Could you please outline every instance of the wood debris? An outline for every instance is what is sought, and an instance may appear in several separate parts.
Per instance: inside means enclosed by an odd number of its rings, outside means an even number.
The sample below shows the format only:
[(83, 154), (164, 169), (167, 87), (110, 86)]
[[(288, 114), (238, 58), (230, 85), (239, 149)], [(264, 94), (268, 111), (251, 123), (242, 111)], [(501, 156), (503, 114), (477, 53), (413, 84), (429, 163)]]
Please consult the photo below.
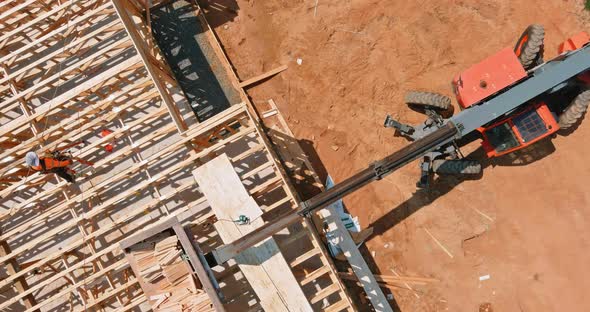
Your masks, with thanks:
[(170, 236), (155, 243), (152, 248), (137, 250), (132, 252), (136, 260), (138, 267), (145, 282), (150, 284), (150, 291), (156, 293), (150, 294), (146, 293), (153, 310), (157, 312), (200, 312), (215, 311), (209, 297), (204, 290), (197, 288), (198, 282), (194, 278), (189, 264), (181, 258), (182, 249), (176, 236)]

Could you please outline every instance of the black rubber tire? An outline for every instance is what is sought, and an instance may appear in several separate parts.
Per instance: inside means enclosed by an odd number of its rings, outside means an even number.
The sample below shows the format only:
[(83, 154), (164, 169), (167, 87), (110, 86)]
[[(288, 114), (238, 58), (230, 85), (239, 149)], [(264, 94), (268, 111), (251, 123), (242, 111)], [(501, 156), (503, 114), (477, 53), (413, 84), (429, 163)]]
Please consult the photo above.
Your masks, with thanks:
[(538, 24), (532, 24), (525, 30), (517, 42), (514, 50), (520, 62), (525, 69), (528, 70), (543, 62), (544, 40), (545, 31), (543, 26)]
[(563, 112), (559, 117), (559, 121), (558, 122), (561, 129), (564, 130), (569, 129), (579, 121), (580, 121), (582, 117), (586, 111), (590, 103), (590, 90), (586, 90), (576, 96), (576, 97), (572, 102)]
[(482, 169), (481, 165), (478, 161), (470, 160), (453, 160), (437, 159), (432, 162), (432, 170), (436, 173), (442, 175), (477, 175), (481, 173)]
[(439, 112), (443, 112), (448, 111), (451, 107), (451, 99), (444, 95), (436, 93), (431, 92), (415, 91), (411, 91), (406, 94), (405, 99), (406, 104), (412, 109), (419, 111), (423, 111), (423, 110), (428, 108)]

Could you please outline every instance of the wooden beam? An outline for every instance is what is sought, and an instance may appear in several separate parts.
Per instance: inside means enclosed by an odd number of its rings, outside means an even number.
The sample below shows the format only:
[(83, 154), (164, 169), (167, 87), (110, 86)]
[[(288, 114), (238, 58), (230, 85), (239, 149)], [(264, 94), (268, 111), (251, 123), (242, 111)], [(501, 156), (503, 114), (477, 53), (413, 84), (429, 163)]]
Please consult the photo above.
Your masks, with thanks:
[[(114, 102), (107, 99), (100, 102), (95, 105), (90, 105), (78, 113), (61, 120), (60, 124), (48, 128), (26, 141), (6, 150), (0, 154), (0, 160), (11, 155), (17, 157), (22, 155), (37, 145), (43, 143), (43, 139), (50, 136), (55, 132), (61, 130), (67, 133), (52, 141), (38, 152), (49, 151), (57, 147), (57, 145), (76, 135), (81, 136), (88, 135), (97, 124), (113, 120), (118, 114), (123, 113), (130, 108), (140, 108), (136, 106), (140, 101), (150, 101), (155, 93), (155, 90), (151, 91), (143, 89), (141, 94), (133, 93), (133, 98), (125, 101), (122, 105), (117, 107), (120, 111), (106, 110)], [(121, 94), (141, 88), (141, 83), (147, 81), (142, 79), (135, 84), (127, 86), (121, 90)], [(89, 122), (84, 119), (86, 116), (94, 115)], [(0, 172), (1, 174), (10, 167), (5, 167)], [(112, 95), (116, 98), (120, 95), (116, 93)], [(102, 115), (97, 115), (101, 113), (105, 113)]]
[[(384, 283), (405, 283), (424, 284), (438, 282), (440, 282), (440, 280), (434, 278), (420, 277), (398, 276), (378, 275), (374, 275), (377, 282)], [(339, 272), (339, 276), (344, 279), (354, 281), (358, 281), (358, 277), (352, 273), (344, 272)]]
[(322, 266), (311, 273), (306, 275), (304, 279), (300, 282), (301, 285), (305, 285), (317, 279), (323, 275), (330, 272), (331, 269), (330, 266)]
[[(6, 271), (9, 276), (13, 275), (19, 272), (20, 268), (16, 259), (11, 259), (5, 263)], [(29, 289), (28, 285), (24, 277), (20, 277), (14, 281), (14, 285), (18, 293), (23, 293)], [(24, 296), (23, 301), (26, 308), (31, 308), (37, 304), (33, 294), (28, 294)], [(4, 256), (12, 252), (10, 247), (5, 240), (0, 240), (0, 256)], [(0, 234), (2, 233), (2, 229), (0, 229)]]
[(119, 0), (111, 0), (118, 14), (143, 62), (143, 63), (161, 96), (179, 132), (182, 133), (186, 131), (187, 127), (174, 101), (168, 92), (165, 85), (158, 78), (158, 74), (153, 65), (149, 60), (148, 54), (144, 49), (142, 42), (143, 42), (133, 22), (128, 14), (128, 12), (125, 8), (126, 2), (122, 2)]
[[(74, 142), (77, 135), (79, 140), (79, 138), (89, 134), (94, 126), (101, 123), (105, 123), (109, 121), (120, 113), (125, 113), (127, 108), (139, 101), (144, 100), (149, 101), (152, 96), (152, 92), (146, 92), (129, 101), (120, 107), (122, 111), (116, 112), (109, 112), (104, 116), (96, 117), (90, 122), (80, 119), (75, 115), (73, 120), (63, 127), (59, 126), (49, 128), (48, 130), (43, 132), (43, 134), (61, 129), (67, 133), (54, 140), (37, 151), (39, 153), (46, 152), (50, 152), (59, 146), (59, 144), (70, 139)], [(128, 130), (146, 123), (153, 119), (157, 118), (161, 111), (155, 111), (150, 115), (146, 115), (130, 124), (128, 128), (115, 131), (110, 135), (96, 141), (80, 150), (79, 157), (85, 157), (94, 152), (104, 143), (110, 140), (123, 135)], [(8, 155), (19, 158), (34, 147), (42, 142), (45, 136), (38, 137), (40, 138), (35, 137), (6, 152), (1, 154), (4, 158)], [(0, 170), (0, 176), (3, 176), (12, 169), (22, 165), (22, 162), (13, 162)], [(18, 184), (14, 184), (0, 192), (0, 197), (4, 197), (23, 183)], [(29, 176), (28, 182), (34, 181), (43, 176), (38, 173)], [(45, 195), (44, 191), (28, 199), (27, 202), (31, 202)], [(154, 137), (167, 128), (162, 128), (155, 131), (147, 137)], [(109, 157), (101, 159), (101, 162), (114, 159), (112, 153)], [(23, 206), (19, 204), (13, 208), (19, 210)], [(79, 127), (74, 131), (67, 132), (68, 129), (74, 129), (75, 126)], [(92, 113), (95, 109), (93, 106), (88, 113)], [(60, 186), (66, 185), (64, 181)], [(98, 109), (102, 106), (98, 104)], [(81, 122), (84, 126), (79, 126)]]
[[(199, 157), (201, 157), (206, 154), (202, 152), (194, 156), (190, 157), (183, 161), (178, 163), (173, 166), (162, 171), (151, 180), (144, 181), (131, 187), (125, 191), (114, 196), (105, 201), (100, 205), (93, 208), (93, 210), (87, 213), (53, 228), (42, 236), (39, 236), (27, 243), (18, 247), (9, 254), (3, 257), (0, 257), (0, 261), (5, 261), (15, 257), (20, 253), (33, 247), (59, 233), (74, 226), (81, 221), (86, 220), (95, 216), (107, 209), (118, 202), (132, 195), (136, 192), (141, 190), (153, 183), (156, 183), (160, 180), (186, 166), (190, 166)], [(65, 203), (60, 206), (67, 206), (69, 203)]]
[[(79, 281), (69, 287), (67, 292), (69, 293), (79, 287), (81, 287), (87, 284), (88, 280), (91, 280), (102, 277), (106, 272), (113, 271), (117, 271), (129, 266), (125, 259), (122, 259), (97, 272), (93, 273), (92, 275), (81, 281)], [(39, 303), (33, 307), (24, 311), (26, 312), (30, 312), (45, 306), (58, 299), (62, 296), (59, 295), (54, 295), (49, 298)], [(17, 298), (12, 298), (1, 305), (3, 307), (10, 302), (12, 302)], [(34, 287), (39, 288), (38, 286), (46, 286), (43, 284), (39, 284)], [(32, 288), (27, 291), (31, 292), (33, 288)], [(64, 291), (60, 291), (63, 293)]]
[(239, 85), (241, 88), (245, 88), (262, 80), (266, 79), (279, 73), (287, 69), (288, 67), (287, 65), (283, 65), (269, 71), (241, 82), (240, 81)]
[[(144, 165), (149, 165), (157, 161), (166, 155), (176, 150), (183, 144), (192, 140), (196, 137), (202, 135), (215, 128), (217, 124), (227, 122), (236, 118), (245, 112), (245, 105), (234, 105), (229, 109), (212, 118), (192, 129), (187, 133), (185, 138), (172, 144), (152, 155), (148, 158), (144, 160), (143, 164), (140, 164), (126, 170), (121, 170), (116, 174), (96, 185), (93, 188), (86, 190), (86, 196), (93, 194), (112, 183), (115, 183), (138, 171)], [(132, 152), (132, 148), (128, 147), (120, 150), (95, 163), (94, 167), (99, 168), (116, 159), (118, 159)], [(33, 225), (34, 219), (23, 224), (16, 229), (10, 231), (5, 235), (8, 237), (15, 235), (21, 230), (26, 230), (29, 226)], [(54, 214), (57, 209), (51, 208), (39, 216), (34, 220), (42, 220), (48, 218)], [(136, 142), (137, 148), (140, 148), (150, 141), (154, 137), (146, 136)], [(252, 128), (248, 129), (243, 129), (236, 137), (240, 137), (252, 132)], [(84, 196), (78, 195), (69, 200), (73, 202), (79, 202), (84, 200)], [(223, 143), (228, 141), (227, 140), (216, 143), (206, 150), (212, 151)], [(16, 210), (25, 206), (32, 201), (30, 200), (13, 208)], [(86, 146), (82, 151), (81, 157), (87, 156), (85, 155)], [(66, 185), (64, 181), (57, 187)], [(40, 199), (37, 195), (33, 199)], [(236, 138), (230, 137), (230, 141)], [(5, 196), (4, 192), (0, 195)]]
[(84, 47), (80, 45), (82, 44), (89, 45), (91, 40), (99, 34), (109, 30), (112, 27), (120, 23), (116, 20), (115, 20), (81, 37), (67, 43), (62, 49), (58, 49), (52, 52), (37, 59), (33, 60), (25, 66), (19, 68), (13, 72), (9, 73), (11, 74), (0, 79), (0, 83), (4, 83), (9, 79), (25, 73), (26, 71), (30, 71), (35, 67), (41, 64), (50, 60), (54, 61), (56, 63), (60, 63), (56, 60), (53, 60), (53, 58), (62, 54), (64, 50), (69, 51), (67, 50), (76, 47)]
[(140, 61), (139, 56), (134, 56), (110, 68), (104, 72), (67, 91), (44, 104), (36, 109), (35, 113), (28, 117), (20, 117), (4, 125), (0, 131), (0, 136), (7, 134), (21, 125), (21, 124), (26, 123), (34, 119), (45, 116), (49, 112), (57, 109), (66, 104), (71, 99), (83, 92), (101, 83)]
[[(115, 288), (110, 290), (104, 294), (97, 298), (88, 302), (88, 303), (83, 306), (76, 309), (75, 312), (81, 312), (92, 311), (92, 308), (97, 305), (114, 296), (119, 293), (132, 287), (139, 282), (135, 277), (125, 283)], [(143, 294), (140, 296), (144, 297)]]
[(164, 231), (171, 229), (174, 224), (175, 226), (178, 222), (178, 219), (175, 217), (171, 217), (161, 222), (161, 223), (156, 226), (151, 227), (140, 232), (136, 234), (122, 240), (119, 243), (120, 249), (124, 250), (140, 242), (158, 234)]
[(187, 254), (194, 270), (197, 276), (217, 312), (224, 312), (225, 309), (218, 295), (218, 291), (211, 281), (210, 279), (213, 278), (212, 273), (206, 269), (206, 262), (201, 261), (205, 259), (197, 253), (200, 250), (196, 242), (190, 240), (185, 229), (177, 222), (173, 227), (173, 228), (184, 250)]
[(17, 57), (22, 57), (26, 55), (25, 51), (32, 47), (37, 45), (45, 40), (57, 35), (61, 35), (64, 30), (73, 28), (79, 23), (84, 22), (88, 22), (88, 18), (98, 14), (110, 5), (107, 3), (67, 23), (54, 30), (49, 33), (26, 44), (16, 50), (5, 56), (0, 57), (0, 61), (8, 64), (9, 65), (13, 63)]
[(331, 305), (323, 310), (323, 312), (332, 312), (351, 311), (356, 311), (351, 308), (351, 303), (345, 298)]
[[(154, 176), (152, 180), (145, 181), (131, 187), (124, 192), (117, 195), (105, 201), (100, 205), (93, 208), (93, 210), (72, 220), (58, 226), (45, 233), (44, 236), (37, 237), (31, 241), (19, 247), (11, 253), (3, 257), (0, 257), (0, 261), (5, 261), (14, 257), (20, 253), (33, 247), (40, 243), (65, 230), (74, 226), (79, 222), (93, 217), (101, 213), (114, 204), (132, 195), (153, 183), (155, 183), (169, 175), (187, 166), (194, 165), (195, 160), (208, 154), (212, 151), (219, 148), (225, 144), (248, 133), (248, 131), (244, 130), (235, 135), (216, 143), (208, 149), (200, 152), (160, 172)], [(73, 201), (77, 198), (84, 199), (79, 195), (69, 200)], [(59, 206), (64, 207), (69, 203), (64, 203)], [(91, 192), (89, 191), (85, 196), (90, 196)]]
[[(18, 26), (18, 27), (0, 36), (0, 42), (5, 40), (11, 36), (23, 31), (38, 22), (44, 20), (50, 16), (62, 10), (66, 9), (71, 6), (71, 2), (67, 2), (55, 7), (50, 11), (46, 13), (37, 16), (33, 19), (28, 22)], [(0, 20), (4, 20), (4, 18), (0, 18)], [(73, 0), (77, 2), (80, 0)]]
[(317, 255), (322, 251), (319, 250), (314, 248), (307, 252), (298, 256), (292, 261), (288, 264), (292, 267), (294, 267), (300, 264)]
[(338, 291), (339, 291), (339, 287), (338, 284), (331, 284), (331, 285), (319, 291), (313, 296), (311, 300), (310, 300), (312, 304), (314, 304), (322, 300), (323, 299), (328, 297)]
[(36, 2), (36, 0), (28, 0), (9, 9), (5, 11), (0, 14), (0, 20), (4, 20), (9, 16), (14, 13), (22, 9), (27, 6)]

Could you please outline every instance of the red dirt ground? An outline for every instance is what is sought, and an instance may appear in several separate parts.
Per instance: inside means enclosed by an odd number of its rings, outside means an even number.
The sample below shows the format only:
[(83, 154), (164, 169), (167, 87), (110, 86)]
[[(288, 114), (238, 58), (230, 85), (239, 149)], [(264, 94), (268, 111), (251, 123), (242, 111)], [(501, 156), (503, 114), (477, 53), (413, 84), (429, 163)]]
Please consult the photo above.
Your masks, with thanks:
[[(391, 130), (381, 127), (387, 112), (409, 123), (422, 122), (422, 116), (407, 109), (402, 101), (405, 91), (415, 89), (429, 90), (451, 95), (450, 82), (454, 75), (506, 46), (512, 47), (522, 31), (531, 23), (542, 23), (546, 29), (546, 59), (555, 56), (558, 43), (583, 29), (590, 19), (583, 9), (583, 1), (546, 0), (496, 1), (442, 0), (437, 1), (329, 0), (316, 0), (239, 0), (211, 0), (208, 15), (242, 80), (284, 64), (290, 65), (288, 71), (248, 91), (256, 103), (273, 97), (298, 138), (312, 141), (324, 165), (338, 182), (369, 164), (408, 143), (402, 138), (393, 136)], [(415, 183), (419, 176), (417, 162), (345, 199), (351, 214), (359, 216), (362, 227), (375, 226), (375, 234), (367, 243), (368, 249), (375, 252), (375, 271), (392, 275), (391, 268), (402, 275), (437, 277), (441, 282), (415, 287), (416, 292), (400, 289), (392, 290), (402, 311), (477, 311), (487, 302), (496, 311), (586, 311), (590, 305), (590, 274), (586, 266), (590, 263), (590, 199), (586, 182), (590, 174), (590, 165), (586, 159), (590, 125), (588, 119), (573, 133), (538, 145), (539, 159), (527, 165), (513, 166), (509, 157), (488, 162), (480, 180), (463, 181), (447, 178), (440, 180), (430, 194), (416, 193)], [(445, 247), (452, 258), (428, 235), (427, 230)], [(223, 5), (237, 10), (237, 15), (230, 10), (215, 10)], [(490, 274), (490, 279), (481, 282), (478, 277)], [(477, 145), (465, 150), (468, 155)]]

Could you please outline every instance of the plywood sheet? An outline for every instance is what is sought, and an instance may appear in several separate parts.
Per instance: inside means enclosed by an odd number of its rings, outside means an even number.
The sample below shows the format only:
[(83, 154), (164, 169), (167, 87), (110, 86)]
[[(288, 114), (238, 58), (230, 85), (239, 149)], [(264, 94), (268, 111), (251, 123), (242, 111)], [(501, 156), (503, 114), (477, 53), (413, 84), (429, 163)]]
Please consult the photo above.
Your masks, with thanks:
[[(262, 213), (261, 209), (248, 193), (234, 169), (228, 157), (224, 154), (208, 162), (194, 171), (193, 175), (219, 221), (215, 225), (217, 230), (224, 243), (230, 243), (259, 227), (264, 223), (260, 217)], [(311, 307), (275, 242), (271, 237), (263, 242), (245, 251), (235, 258), (241, 270), (258, 296), (262, 307), (267, 311), (312, 311)], [(238, 219), (241, 214), (250, 218), (251, 223), (246, 225), (239, 225), (232, 221)]]

